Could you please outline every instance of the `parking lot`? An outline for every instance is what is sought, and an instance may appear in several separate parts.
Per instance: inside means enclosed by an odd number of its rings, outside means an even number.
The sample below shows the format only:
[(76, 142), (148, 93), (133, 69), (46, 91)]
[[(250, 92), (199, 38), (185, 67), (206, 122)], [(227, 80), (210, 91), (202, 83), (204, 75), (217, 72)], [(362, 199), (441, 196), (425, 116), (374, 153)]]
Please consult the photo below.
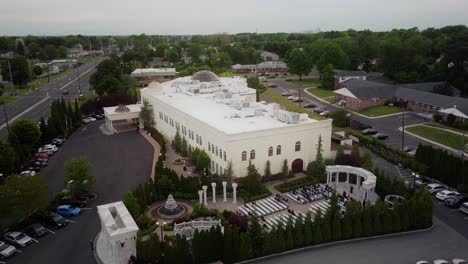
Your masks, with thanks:
[(103, 121), (97, 121), (84, 126), (74, 133), (68, 141), (50, 158), (49, 163), (36, 177), (44, 177), (49, 184), (51, 194), (55, 194), (62, 190), (64, 186), (63, 174), (64, 170), (64, 163), (69, 160), (83, 155), (87, 156), (93, 164), (93, 169), (96, 179), (95, 191), (98, 197), (93, 201), (76, 217), (67, 217), (70, 224), (57, 230), (49, 227), (50, 232), (25, 248), (19, 249), (21, 251), (11, 258), (6, 260), (5, 263), (31, 264), (42, 263), (73, 264), (94, 263), (89, 240), (93, 240), (100, 229), (100, 225), (96, 210), (96, 205), (121, 200), (126, 192), (134, 190), (138, 184), (148, 179), (151, 172), (153, 148), (138, 132), (130, 132), (113, 135), (103, 135), (99, 127), (103, 124)]

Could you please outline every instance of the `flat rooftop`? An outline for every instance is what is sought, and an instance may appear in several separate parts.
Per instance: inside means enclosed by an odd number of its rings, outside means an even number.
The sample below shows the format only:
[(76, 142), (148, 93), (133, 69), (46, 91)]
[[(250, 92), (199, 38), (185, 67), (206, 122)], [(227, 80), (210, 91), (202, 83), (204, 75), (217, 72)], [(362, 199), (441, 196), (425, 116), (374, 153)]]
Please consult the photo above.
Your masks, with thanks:
[[(282, 110), (278, 104), (271, 104), (252, 102), (247, 99), (255, 95), (255, 90), (248, 87), (244, 78), (236, 77), (219, 77), (217, 81), (205, 82), (200, 82), (189, 77), (182, 77), (162, 84), (156, 88), (147, 88), (143, 89), (147, 94), (177, 109), (187, 115), (226, 134), (233, 134), (249, 132), (300, 125), (304, 124), (317, 122), (317, 120), (311, 119), (305, 114), (294, 113)], [(157, 112), (155, 118), (160, 119)]]
[(132, 72), (130, 76), (134, 78), (144, 76), (142, 77), (148, 76), (146, 77), (155, 76), (174, 76), (176, 73), (176, 69), (174, 68), (146, 68), (142, 69), (137, 69)]

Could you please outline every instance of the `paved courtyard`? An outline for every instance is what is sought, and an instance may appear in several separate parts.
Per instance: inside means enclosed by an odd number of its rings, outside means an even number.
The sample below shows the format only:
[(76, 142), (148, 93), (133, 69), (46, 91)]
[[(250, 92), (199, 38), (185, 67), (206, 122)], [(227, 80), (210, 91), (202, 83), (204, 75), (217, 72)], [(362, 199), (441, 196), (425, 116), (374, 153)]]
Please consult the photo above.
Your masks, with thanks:
[(99, 128), (103, 121), (99, 121), (85, 126), (75, 133), (51, 159), (48, 166), (41, 171), (41, 176), (47, 179), (52, 193), (56, 193), (63, 189), (63, 165), (67, 160), (84, 155), (88, 157), (93, 164), (93, 170), (96, 177), (96, 184), (95, 189), (99, 197), (79, 216), (70, 220), (74, 221), (64, 228), (56, 231), (56, 234), (49, 234), (34, 244), (26, 248), (7, 263), (34, 264), (38, 263), (59, 264), (72, 264), (95, 263), (91, 253), (89, 240), (93, 240), (100, 229), (100, 225), (95, 206), (105, 203), (122, 200), (126, 192), (134, 190), (138, 185), (148, 179), (151, 172), (153, 156), (153, 147), (147, 142), (145, 138), (135, 131), (110, 136), (102, 134)]

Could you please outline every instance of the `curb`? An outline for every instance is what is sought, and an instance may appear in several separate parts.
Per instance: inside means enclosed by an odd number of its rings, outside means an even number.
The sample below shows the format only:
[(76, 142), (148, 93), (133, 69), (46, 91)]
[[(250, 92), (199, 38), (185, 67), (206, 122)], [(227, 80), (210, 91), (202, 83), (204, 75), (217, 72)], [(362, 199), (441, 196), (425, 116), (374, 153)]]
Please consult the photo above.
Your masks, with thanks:
[(434, 222), (429, 228), (410, 231), (394, 233), (382, 235), (367, 237), (358, 238), (339, 241), (332, 242), (300, 248), (273, 254), (253, 259), (243, 261), (235, 263), (239, 264), (255, 263), (258, 261), (264, 260), (277, 257), (299, 252), (304, 251), (321, 248), (357, 242), (363, 241), (380, 239), (384, 238), (402, 236), (420, 233), (430, 231), (434, 228)]
[(100, 258), (97, 252), (97, 241), (99, 236), (101, 232), (101, 230), (99, 230), (99, 231), (95, 237), (93, 241), (93, 257), (95, 261), (95, 263), (100, 264), (104, 264), (104, 263)]

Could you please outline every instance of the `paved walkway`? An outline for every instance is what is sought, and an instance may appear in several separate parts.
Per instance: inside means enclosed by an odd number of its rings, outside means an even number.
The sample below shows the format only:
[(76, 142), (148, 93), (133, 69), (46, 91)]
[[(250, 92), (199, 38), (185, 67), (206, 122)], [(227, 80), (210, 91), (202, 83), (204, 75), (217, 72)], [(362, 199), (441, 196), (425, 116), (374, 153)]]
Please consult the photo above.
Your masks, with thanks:
[(153, 146), (154, 150), (153, 161), (151, 173), (150, 177), (154, 180), (155, 178), (155, 167), (158, 159), (160, 155), (160, 146), (152, 136), (146, 131), (142, 129), (139, 130), (139, 131), (142, 136)]

